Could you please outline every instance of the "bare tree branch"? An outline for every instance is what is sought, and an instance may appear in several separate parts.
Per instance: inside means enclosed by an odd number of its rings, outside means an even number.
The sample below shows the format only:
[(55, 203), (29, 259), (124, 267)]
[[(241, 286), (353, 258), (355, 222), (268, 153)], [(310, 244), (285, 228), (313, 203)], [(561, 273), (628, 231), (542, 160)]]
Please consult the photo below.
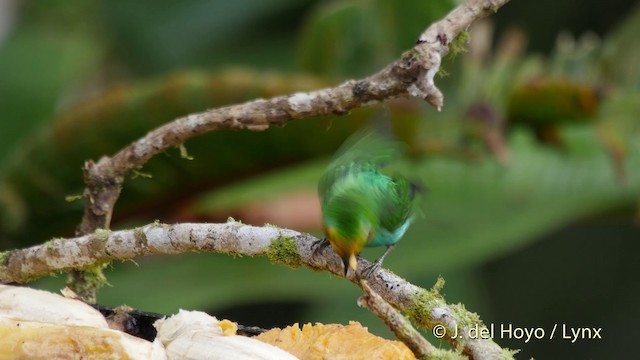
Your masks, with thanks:
[[(314, 242), (319, 240), (311, 235), (271, 226), (257, 227), (234, 222), (219, 224), (199, 224), (189, 223), (172, 225), (152, 224), (133, 230), (113, 231), (99, 230), (89, 235), (68, 239), (55, 239), (43, 244), (24, 249), (13, 250), (0, 254), (0, 283), (25, 282), (54, 272), (80, 269), (115, 260), (125, 260), (153, 254), (176, 254), (194, 251), (236, 254), (252, 256), (268, 256), (272, 262), (294, 267), (304, 266), (330, 272), (337, 276), (344, 276), (342, 261), (329, 246), (314, 255)], [(501, 349), (492, 339), (471, 338), (469, 329), (484, 327), (477, 314), (468, 311), (460, 304), (447, 304), (439, 292), (444, 282), (440, 280), (432, 290), (422, 289), (386, 270), (381, 269), (368, 276), (360, 272), (354, 276), (351, 271), (348, 279), (360, 287), (363, 279), (385, 301), (406, 314), (419, 327), (433, 329), (435, 325), (445, 326), (447, 330), (444, 338), (455, 348), (474, 359), (489, 359), (512, 358), (512, 352)], [(370, 262), (359, 257), (357, 269), (366, 269)]]

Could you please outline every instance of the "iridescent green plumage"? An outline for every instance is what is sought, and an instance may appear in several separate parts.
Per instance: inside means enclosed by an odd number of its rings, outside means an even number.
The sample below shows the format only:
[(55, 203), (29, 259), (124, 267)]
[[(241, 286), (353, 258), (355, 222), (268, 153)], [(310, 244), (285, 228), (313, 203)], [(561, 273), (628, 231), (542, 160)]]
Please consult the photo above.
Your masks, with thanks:
[(346, 274), (350, 266), (355, 271), (357, 267), (356, 257), (364, 247), (387, 246), (387, 252), (373, 265), (380, 266), (385, 255), (404, 234), (412, 221), (412, 207), (414, 186), (403, 176), (391, 177), (381, 173), (381, 166), (397, 157), (399, 153), (396, 144), (372, 133), (367, 133), (345, 144), (345, 148), (328, 168), (320, 180), (318, 189), (321, 200), (323, 220), (323, 230), (327, 239), (335, 251), (343, 260)]

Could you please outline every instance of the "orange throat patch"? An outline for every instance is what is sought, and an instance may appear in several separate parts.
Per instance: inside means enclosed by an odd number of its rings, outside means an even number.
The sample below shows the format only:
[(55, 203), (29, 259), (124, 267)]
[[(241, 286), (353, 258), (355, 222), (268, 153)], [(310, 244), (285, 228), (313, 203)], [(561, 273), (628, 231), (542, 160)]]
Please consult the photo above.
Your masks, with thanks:
[(348, 259), (349, 267), (355, 271), (357, 268), (357, 261), (356, 257), (360, 252), (366, 242), (366, 238), (361, 239), (349, 240), (343, 239), (333, 227), (323, 227), (323, 231), (335, 252), (336, 252), (341, 259)]

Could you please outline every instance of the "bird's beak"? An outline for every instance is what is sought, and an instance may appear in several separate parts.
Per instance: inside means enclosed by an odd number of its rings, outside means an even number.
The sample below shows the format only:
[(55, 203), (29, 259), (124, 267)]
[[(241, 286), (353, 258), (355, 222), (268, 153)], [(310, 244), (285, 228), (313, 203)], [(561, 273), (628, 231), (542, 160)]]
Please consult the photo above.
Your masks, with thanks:
[(355, 273), (357, 269), (357, 260), (355, 254), (353, 254), (353, 253), (348, 256), (342, 257), (344, 269), (344, 276), (347, 277), (348, 272), (349, 268), (353, 269)]
[(344, 270), (344, 275), (346, 278), (348, 273), (349, 267), (349, 257), (343, 257), (342, 260), (343, 260)]

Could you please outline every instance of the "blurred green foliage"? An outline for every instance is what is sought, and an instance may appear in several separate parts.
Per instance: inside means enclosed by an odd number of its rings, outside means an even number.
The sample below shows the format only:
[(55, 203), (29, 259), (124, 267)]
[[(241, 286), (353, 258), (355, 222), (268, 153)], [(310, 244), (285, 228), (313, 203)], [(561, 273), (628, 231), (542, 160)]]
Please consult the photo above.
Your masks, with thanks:
[(423, 2), (414, 1), (392, 2), (381, 0), (322, 1), (313, 11), (302, 28), (297, 55), (301, 65), (305, 70), (329, 76), (344, 77), (365, 76), (377, 71), (390, 62), (399, 54), (414, 45), (420, 33), (425, 30), (425, 25), (442, 18), (453, 6), (453, 1), (446, 0)]
[[(447, 300), (462, 302), (486, 320), (530, 326), (546, 312), (577, 326), (611, 326), (622, 333), (631, 325), (619, 319), (621, 315), (594, 311), (588, 301), (591, 288), (579, 285), (594, 281), (593, 288), (627, 289), (622, 300), (640, 296), (638, 281), (630, 280), (627, 267), (616, 267), (617, 258), (638, 250), (639, 229), (631, 224), (640, 191), (640, 101), (640, 74), (635, 36), (640, 29), (639, 7), (603, 38), (563, 36), (547, 56), (524, 51), (529, 34), (511, 30), (492, 36), (490, 21), (472, 27), (469, 52), (444, 62), (449, 76), (437, 79), (446, 97), (442, 114), (417, 100), (397, 100), (377, 110), (391, 118), (393, 131), (406, 142), (410, 157), (399, 166), (428, 185), (422, 215), (384, 265), (416, 284), (430, 288), (438, 274), (445, 275)], [(69, 1), (19, 2), (16, 25), (0, 45), (0, 238), (1, 248), (20, 247), (71, 234), (81, 218), (82, 202), (65, 202), (65, 196), (82, 193), (81, 162), (110, 154), (157, 126), (185, 114), (257, 98), (320, 88), (374, 72), (412, 46), (423, 29), (458, 3), (452, 0), (243, 1)], [(285, 199), (293, 191), (315, 192), (316, 182), (332, 154), (347, 136), (372, 117), (372, 109), (361, 109), (345, 117), (301, 120), (263, 132), (217, 132), (189, 141), (185, 147), (194, 160), (181, 159), (178, 148), (152, 160), (141, 171), (153, 176), (128, 179), (115, 211), (114, 228), (126, 228), (153, 221), (221, 221), (257, 203), (269, 205), (273, 199)], [(359, 320), (376, 332), (385, 334), (382, 323), (354, 305), (359, 290), (345, 281), (304, 269), (295, 271), (268, 263), (266, 259), (233, 258), (214, 254), (189, 254), (175, 257), (151, 257), (112, 266), (106, 273), (111, 286), (99, 293), (100, 302), (109, 305), (127, 304), (144, 310), (169, 313), (181, 308), (205, 309), (251, 325), (273, 326), (299, 321), (342, 322)], [(545, 119), (557, 123), (565, 145), (559, 150), (538, 142), (528, 129), (506, 125), (509, 95), (532, 79), (568, 79), (600, 94), (597, 113), (589, 119)], [(552, 356), (593, 353), (597, 343), (579, 347), (553, 346)], [(525, 356), (543, 356), (545, 343), (508, 342), (508, 347), (523, 348)], [(490, 141), (501, 135), (510, 161), (497, 161)], [(467, 109), (479, 104), (489, 112), (471, 125)], [(37, 286), (55, 289), (62, 285), (62, 277), (39, 280)], [(600, 237), (584, 234), (601, 223), (612, 225)], [(566, 236), (543, 240), (560, 228)], [(379, 252), (368, 249), (363, 256), (373, 260)], [(600, 247), (606, 248), (607, 260), (600, 259)], [(504, 300), (528, 291), (512, 303)], [(563, 318), (565, 308), (577, 309)], [(289, 305), (272, 310), (275, 302)]]

